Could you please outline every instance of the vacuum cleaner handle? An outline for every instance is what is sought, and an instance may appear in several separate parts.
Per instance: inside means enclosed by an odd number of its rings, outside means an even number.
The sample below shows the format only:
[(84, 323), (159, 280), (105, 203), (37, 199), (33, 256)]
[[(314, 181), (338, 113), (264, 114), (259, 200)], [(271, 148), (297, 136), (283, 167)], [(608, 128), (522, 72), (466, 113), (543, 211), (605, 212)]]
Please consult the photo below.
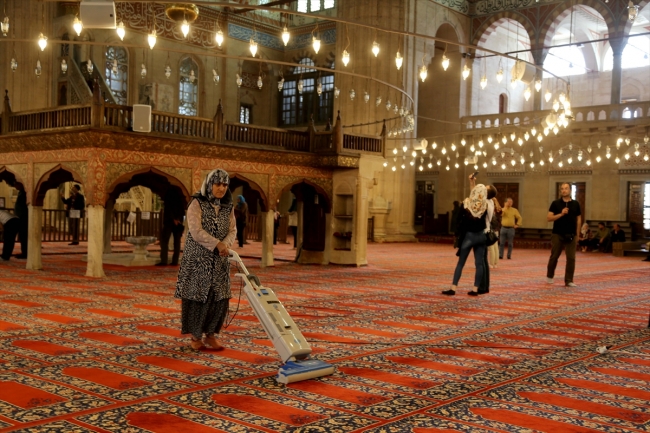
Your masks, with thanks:
[(229, 260), (236, 262), (237, 262), (241, 270), (244, 275), (249, 276), (249, 273), (243, 262), (238, 254), (238, 253), (231, 249), (228, 250), (229, 254)]

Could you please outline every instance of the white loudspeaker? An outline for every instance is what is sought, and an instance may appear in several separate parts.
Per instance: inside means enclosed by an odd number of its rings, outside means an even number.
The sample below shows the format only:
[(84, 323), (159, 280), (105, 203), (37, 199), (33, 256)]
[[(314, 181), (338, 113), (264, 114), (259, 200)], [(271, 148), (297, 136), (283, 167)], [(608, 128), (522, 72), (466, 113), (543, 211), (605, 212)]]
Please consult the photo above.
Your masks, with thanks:
[(80, 3), (80, 18), (85, 28), (100, 29), (116, 29), (116, 17), (115, 4), (113, 0), (85, 0)]
[(133, 132), (151, 132), (151, 105), (134, 104), (133, 107)]

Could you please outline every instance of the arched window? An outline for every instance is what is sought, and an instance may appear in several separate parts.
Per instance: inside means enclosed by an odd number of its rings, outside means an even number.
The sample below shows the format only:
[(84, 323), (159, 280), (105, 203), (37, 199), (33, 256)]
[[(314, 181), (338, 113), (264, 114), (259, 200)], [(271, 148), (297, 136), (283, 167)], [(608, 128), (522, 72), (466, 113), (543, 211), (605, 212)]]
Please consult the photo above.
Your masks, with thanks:
[(198, 65), (189, 57), (183, 60), (180, 65), (179, 101), (178, 113), (182, 115), (193, 116), (198, 116)]
[[(627, 44), (623, 50), (621, 62), (622, 69), (627, 69), (650, 66), (650, 37), (646, 36), (638, 36), (634, 37), (630, 37)], [(605, 56), (603, 68), (604, 71), (608, 71), (613, 69), (613, 52), (610, 46)]]
[(128, 54), (125, 48), (121, 47), (115, 47), (109, 46), (106, 51), (105, 56), (106, 60), (105, 65), (105, 71), (106, 83), (113, 95), (117, 103), (121, 105), (127, 105), (128, 89)]
[[(581, 48), (574, 46), (566, 46), (564, 47), (551, 48), (546, 57), (543, 67), (552, 73), (558, 76), (565, 76), (585, 74), (587, 71), (585, 63), (585, 58)], [(552, 76), (545, 72), (543, 77), (549, 77)]]
[(307, 57), (306, 57), (297, 62), (301, 65), (305, 65), (303, 66), (298, 66), (294, 68), (293, 73), (296, 74), (304, 73), (315, 72), (315, 69), (311, 68), (308, 67), (311, 66), (315, 66), (315, 64), (313, 60)]
[(504, 93), (503, 93), (499, 95), (499, 109), (498, 113), (506, 113), (507, 111), (507, 101), (508, 99), (506, 94)]

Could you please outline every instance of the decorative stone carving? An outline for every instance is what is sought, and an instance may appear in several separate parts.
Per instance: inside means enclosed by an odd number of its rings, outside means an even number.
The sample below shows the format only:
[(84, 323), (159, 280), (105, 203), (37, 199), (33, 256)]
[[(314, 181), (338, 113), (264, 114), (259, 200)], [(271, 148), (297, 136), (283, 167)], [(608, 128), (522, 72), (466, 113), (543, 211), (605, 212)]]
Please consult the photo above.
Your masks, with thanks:
[(192, 170), (189, 168), (172, 167), (164, 166), (155, 166), (155, 168), (175, 178), (182, 183), (190, 194), (192, 194)]

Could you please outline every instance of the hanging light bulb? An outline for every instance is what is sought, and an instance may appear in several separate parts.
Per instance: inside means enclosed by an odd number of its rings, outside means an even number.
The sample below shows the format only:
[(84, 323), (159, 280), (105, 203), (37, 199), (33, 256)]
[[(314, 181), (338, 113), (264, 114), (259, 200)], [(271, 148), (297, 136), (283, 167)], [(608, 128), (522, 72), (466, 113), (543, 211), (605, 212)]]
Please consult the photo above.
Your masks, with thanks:
[(354, 100), (356, 96), (356, 93), (354, 89), (351, 89), (349, 93), (350, 100)]
[(304, 87), (304, 83), (302, 79), (303, 78), (300, 78), (297, 84), (297, 88), (299, 93), (302, 94)]
[(425, 82), (426, 79), (428, 74), (428, 70), (426, 66), (427, 65), (422, 65), (419, 72), (420, 78), (422, 82)]
[(40, 78), (42, 71), (41, 63), (40, 60), (37, 60), (37, 62), (35, 70), (35, 75), (38, 77), (36, 78)]
[(383, 166), (386, 167), (388, 166), (388, 162), (386, 161), (384, 161)]
[(492, 136), (490, 135), (488, 135), (487, 140), (489, 144), (491, 144), (493, 140)]
[(466, 65), (464, 65), (462, 72), (462, 76), (463, 80), (465, 80), (469, 77), (470, 73), (470, 70), (468, 66)]
[(219, 83), (220, 79), (220, 77), (218, 71), (215, 69), (212, 70), (213, 76), (213, 81), (215, 85)]
[(617, 157), (615, 159), (615, 163), (618, 164), (620, 163), (620, 159), (617, 154)]
[(542, 85), (542, 81), (538, 79), (538, 80), (535, 81), (534, 87), (537, 92), (540, 92)]
[(381, 96), (377, 96), (376, 99), (375, 104), (377, 108), (380, 104), (381, 104), (382, 100)]
[(446, 148), (444, 146), (441, 151), (441, 152), (444, 156), (447, 152)]
[(386, 106), (387, 111), (389, 111), (390, 110), (392, 105), (390, 100), (388, 99), (385, 106)]
[(125, 36), (125, 26), (123, 22), (124, 21), (120, 21), (116, 27), (116, 31), (121, 41), (123, 41)]
[(334, 89), (334, 94), (335, 98), (338, 98), (340, 94), (340, 89), (336, 87)]
[(530, 135), (527, 130), (524, 134), (524, 137), (525, 141), (528, 141), (530, 137)]
[(281, 37), (285, 46), (287, 46), (289, 42), (290, 38), (290, 34), (288, 30), (287, 26), (284, 26)]
[(452, 142), (451, 147), (452, 152), (455, 151), (456, 151), (456, 147), (454, 143), (453, 144)]
[(147, 70), (144, 63), (142, 64), (141, 65), (141, 77), (144, 78), (145, 78), (147, 74)]
[(547, 89), (545, 93), (544, 98), (546, 102), (549, 102), (552, 96), (552, 93)]
[(196, 78), (195, 75), (194, 70), (190, 70), (189, 80), (191, 84), (192, 83), (194, 82)]
[(73, 22), (73, 28), (78, 36), (80, 36), (81, 30), (82, 32), (83, 26), (82, 21), (80, 20), (78, 16), (75, 16), (75, 18)]
[(181, 25), (181, 31), (183, 35), (184, 38), (186, 38), (189, 33), (190, 29), (190, 26), (187, 20), (185, 19), (184, 19)]
[(504, 134), (502, 137), (502, 141), (504, 145), (507, 144), (507, 138)]
[(318, 54), (319, 51), (321, 46), (321, 41), (315, 36), (313, 36), (312, 41), (312, 46), (316, 54)]
[(261, 90), (263, 86), (263, 81), (261, 75), (258, 75), (257, 83), (258, 89), (260, 89)]
[(602, 159), (601, 159), (600, 155), (597, 155), (596, 160), (599, 164), (600, 163)]
[(238, 87), (238, 88), (242, 86), (243, 81), (240, 75), (238, 74), (236, 74), (236, 83)]
[(552, 106), (553, 110), (557, 112), (559, 110), (560, 104), (557, 99), (555, 99)]
[(92, 61), (89, 59), (86, 64), (87, 64), (87, 69), (88, 73), (92, 75), (94, 68)]
[(402, 66), (403, 62), (403, 58), (399, 51), (398, 51), (395, 58), (395, 62), (396, 64), (397, 70), (400, 70)]
[(559, 96), (559, 102), (563, 105), (566, 100), (566, 94), (563, 92), (561, 92)]
[(346, 65), (346, 68), (350, 60), (350, 55), (348, 51), (346, 50), (344, 50), (342, 54), (342, 61), (345, 67)]
[(392, 171), (396, 171), (396, 166), (393, 166), (392, 169)]
[(150, 49), (153, 49), (156, 44), (157, 40), (157, 36), (156, 31), (154, 28), (148, 36), (148, 43), (150, 47)]
[(43, 52), (47, 45), (47, 37), (42, 34), (44, 33), (40, 33), (38, 41), (38, 44)]
[(607, 159), (610, 159), (611, 155), (610, 149), (608, 145), (606, 148), (606, 155), (605, 155)]
[(164, 74), (167, 79), (169, 79), (172, 71), (170, 66), (168, 64), (165, 68), (165, 72)]
[(500, 83), (502, 82), (504, 75), (503, 68), (501, 67), (498, 71), (496, 75), (497, 82)]
[(6, 37), (8, 34), (10, 26), (9, 21), (9, 17), (7, 16), (6, 15), (1, 23), (0, 21), (0, 28), (3, 36)]
[(531, 130), (531, 134), (532, 136), (536, 136), (537, 135), (537, 131), (535, 127), (534, 126)]
[(448, 165), (446, 165), (446, 170), (449, 171), (450, 170), (450, 166)]
[(256, 41), (252, 38), (250, 38), (249, 45), (249, 47), (252, 57), (255, 57), (257, 53), (258, 45)]
[(629, 153), (625, 153), (624, 157), (627, 161), (628, 160), (630, 159), (630, 155)]
[(399, 108), (398, 104), (395, 104), (393, 107), (393, 112), (394, 114), (398, 114)]
[(518, 82), (515, 78), (512, 78), (510, 84), (511, 84), (511, 88), (515, 88)]
[(118, 73), (118, 63), (117, 59), (113, 59), (112, 65), (112, 69), (113, 74), (117, 75)]
[(644, 154), (643, 160), (647, 162), (650, 158), (648, 154), (646, 154), (648, 153)]
[(404, 163), (403, 165), (402, 163), (401, 168), (404, 169), (406, 168)]
[(519, 146), (523, 146), (524, 141), (523, 140), (522, 138), (519, 138), (518, 141), (517, 140)]
[[(281, 91), (283, 90), (284, 83), (285, 81), (283, 77), (278, 81), (278, 90)], [(337, 94), (336, 96), (338, 96)]]
[(537, 138), (538, 142), (541, 142), (543, 140), (543, 136), (540, 132), (540, 134), (538, 134)]
[(527, 102), (530, 99), (531, 95), (531, 91), (530, 87), (527, 87), (524, 93), (524, 97)]
[(429, 169), (432, 169), (433, 165), (430, 161), (427, 166)]
[(224, 41), (224, 34), (222, 30), (220, 29), (216, 32), (215, 36), (215, 40), (219, 48), (220, 47), (221, 47)]
[(18, 63), (14, 56), (12, 58), (10, 63), (12, 71), (13, 72), (15, 72), (18, 66)]
[(65, 75), (68, 69), (68, 67), (67, 63), (65, 59), (62, 59), (61, 64), (61, 73)]
[(480, 81), (480, 85), (481, 89), (485, 89), (487, 85), (487, 78), (484, 74)]
[(442, 56), (442, 66), (444, 71), (446, 71), (448, 69), (450, 62), (449, 58), (446, 55), (446, 51)]
[(372, 48), (371, 50), (375, 57), (378, 57), (378, 55), (380, 51), (380, 46), (378, 42), (374, 41), (373, 42)]
[(483, 148), (484, 147), (484, 143), (482, 139), (481, 138), (478, 142), (478, 144), (479, 148)]

